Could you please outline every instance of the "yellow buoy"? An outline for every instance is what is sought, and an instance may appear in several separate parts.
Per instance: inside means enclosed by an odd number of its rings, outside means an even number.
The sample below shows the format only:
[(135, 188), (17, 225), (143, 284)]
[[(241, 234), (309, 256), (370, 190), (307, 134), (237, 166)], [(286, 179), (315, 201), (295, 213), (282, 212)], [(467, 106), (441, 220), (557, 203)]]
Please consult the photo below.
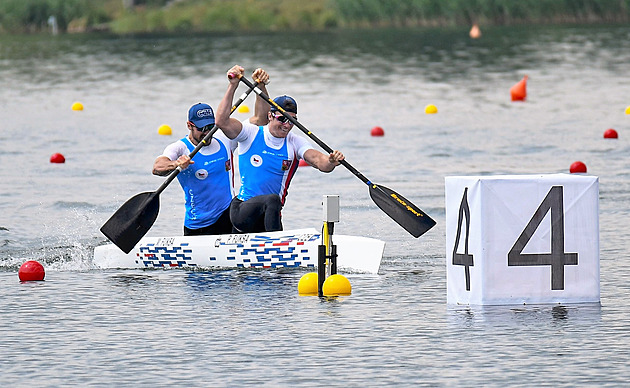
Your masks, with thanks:
[(322, 289), (324, 297), (325, 296), (351, 295), (351, 285), (349, 281), (345, 276), (339, 274), (335, 274), (328, 277), (324, 282)]
[(425, 111), (426, 114), (434, 114), (438, 112), (436, 105), (430, 104), (426, 106)]
[(630, 106), (628, 106), (625, 111), (625, 115), (626, 114), (630, 115)]
[(300, 280), (298, 284), (298, 291), (299, 295), (318, 295), (318, 274), (314, 272), (308, 273), (303, 275)]
[(72, 110), (77, 111), (81, 111), (83, 110), (83, 106), (82, 103), (78, 102), (74, 102), (72, 105)]
[(242, 105), (237, 109), (238, 113), (249, 113), (250, 111), (250, 110), (247, 105)]
[(158, 134), (163, 135), (170, 135), (172, 134), (172, 130), (171, 127), (165, 124), (162, 124), (158, 129)]

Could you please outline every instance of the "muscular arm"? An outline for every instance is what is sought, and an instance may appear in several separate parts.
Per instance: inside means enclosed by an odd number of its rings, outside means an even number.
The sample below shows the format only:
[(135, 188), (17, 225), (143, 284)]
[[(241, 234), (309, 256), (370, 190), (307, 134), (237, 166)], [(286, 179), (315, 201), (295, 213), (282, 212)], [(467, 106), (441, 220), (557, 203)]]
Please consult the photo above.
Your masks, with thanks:
[(330, 172), (334, 170), (334, 168), (340, 164), (340, 161), (344, 160), (344, 155), (339, 151), (335, 151), (329, 155), (323, 153), (314, 149), (308, 149), (304, 154), (304, 159), (311, 165), (319, 170), (323, 172)]
[[(263, 126), (269, 123), (268, 112), (270, 111), (270, 107), (269, 103), (258, 95), (256, 97), (254, 117), (253, 115), (249, 120), (251, 123), (258, 126)], [(259, 82), (259, 89), (267, 95), (269, 95), (267, 91), (266, 86), (269, 82), (269, 76), (262, 68), (257, 68), (252, 75), (254, 82)]]
[[(236, 138), (243, 128), (241, 122), (234, 118), (230, 118), (230, 114), (235, 92), (238, 86), (238, 78), (235, 77), (230, 80), (227, 90), (216, 111), (215, 118), (215, 123), (223, 132), (228, 138), (232, 139)], [(238, 66), (234, 66), (228, 73), (234, 74), (236, 70), (233, 70)], [(239, 65), (238, 68), (242, 69)]]
[(160, 156), (155, 160), (152, 173), (159, 176), (165, 176), (169, 174), (179, 166), (183, 169), (187, 168), (189, 165), (195, 163), (186, 155), (181, 155), (178, 159), (174, 161), (165, 156)]
[[(235, 93), (239, 83), (239, 76), (243, 76), (244, 68), (238, 65), (234, 65), (228, 72), (229, 85), (227, 90), (217, 109), (215, 118), (217, 126), (221, 129), (228, 138), (233, 139), (237, 137), (242, 129), (242, 123), (236, 119), (230, 117), (231, 110)], [(257, 96), (254, 115), (248, 120), (255, 125), (266, 125), (268, 122), (268, 113), (270, 110), (270, 105), (263, 99)], [(260, 90), (267, 94), (265, 84), (269, 83), (269, 75), (262, 69), (258, 68), (254, 71), (252, 76), (256, 82), (260, 82)]]

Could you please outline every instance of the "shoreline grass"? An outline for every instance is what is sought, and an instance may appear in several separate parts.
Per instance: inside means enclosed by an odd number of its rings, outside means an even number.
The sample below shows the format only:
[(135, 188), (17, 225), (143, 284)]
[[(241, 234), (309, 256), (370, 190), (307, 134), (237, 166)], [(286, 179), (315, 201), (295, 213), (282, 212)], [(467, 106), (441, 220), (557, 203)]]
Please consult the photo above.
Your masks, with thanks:
[(442, 27), (469, 26), (475, 23), (486, 26), (536, 24), (581, 24), (626, 23), (630, 21), (630, 0), (380, 0), (163, 0), (4, 0), (0, 5), (0, 33), (43, 33), (52, 31), (54, 23), (60, 33), (75, 33), (105, 31), (118, 34), (202, 32), (320, 31), (336, 29), (354, 29), (404, 27)]

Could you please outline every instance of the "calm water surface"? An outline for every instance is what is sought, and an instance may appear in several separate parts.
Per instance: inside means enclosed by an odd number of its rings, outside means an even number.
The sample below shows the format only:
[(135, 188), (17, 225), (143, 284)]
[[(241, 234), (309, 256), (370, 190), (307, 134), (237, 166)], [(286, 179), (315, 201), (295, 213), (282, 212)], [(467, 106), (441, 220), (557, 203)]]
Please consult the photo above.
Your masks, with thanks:
[[(106, 36), (0, 37), (0, 249), (0, 386), (236, 386), (250, 384), (274, 386), (598, 385), (620, 386), (630, 379), (628, 320), (630, 160), (627, 65), (630, 61), (630, 27), (503, 28), (487, 29), (480, 40), (469, 40), (466, 30), (409, 30), (244, 36), (112, 37)], [(302, 167), (292, 184), (284, 213), (285, 228), (320, 227), (322, 194), (341, 195), (341, 218), (335, 233), (370, 236), (386, 241), (385, 255), (379, 275), (347, 274), (354, 288), (351, 296), (328, 300), (296, 295), (301, 270), (103, 271), (92, 268), (92, 248), (107, 241), (97, 230), (126, 199), (140, 192), (155, 190), (164, 179), (150, 175), (152, 162), (167, 144), (186, 134), (186, 113), (189, 106), (202, 100), (216, 107), (226, 88), (225, 72), (236, 62), (250, 71), (261, 65), (271, 73), (270, 95), (291, 94), (300, 103), (300, 121), (333, 148), (343, 150), (349, 162), (370, 179), (398, 191), (435, 218), (438, 225), (419, 239), (413, 238), (374, 206), (363, 183), (342, 167), (329, 175)], [(446, 305), (445, 272), (444, 177), (452, 175), (563, 173), (578, 159), (600, 180), (601, 305), (455, 307)], [(161, 196), (161, 212), (149, 235), (180, 235), (183, 221), (183, 194), (175, 182)], [(45, 264), (46, 282), (19, 283), (16, 269), (29, 258)], [(520, 103), (509, 102), (509, 87), (528, 74), (528, 101)], [(616, 128), (621, 138), (612, 141), (601, 138), (607, 128)], [(66, 164), (58, 165), (47, 162), (54, 152), (65, 154)], [(173, 127), (173, 136), (159, 136), (156, 129), (163, 123)], [(368, 135), (375, 124), (385, 128), (385, 137), (373, 138)], [(438, 115), (425, 115), (424, 106), (437, 105)], [(81, 113), (69, 109), (76, 100), (86, 107)]]

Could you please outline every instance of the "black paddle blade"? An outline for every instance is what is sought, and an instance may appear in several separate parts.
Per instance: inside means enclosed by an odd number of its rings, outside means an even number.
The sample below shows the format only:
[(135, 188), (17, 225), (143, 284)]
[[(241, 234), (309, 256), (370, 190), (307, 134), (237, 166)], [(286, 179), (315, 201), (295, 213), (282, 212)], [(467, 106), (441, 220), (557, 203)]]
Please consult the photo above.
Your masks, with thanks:
[(387, 214), (395, 221), (412, 235), (417, 238), (433, 227), (436, 223), (435, 221), (412, 203), (401, 195), (386, 187), (372, 183), (369, 185), (370, 191), (370, 195), (377, 206)]
[(103, 234), (123, 251), (128, 254), (133, 248), (152, 226), (156, 219), (159, 211), (159, 195), (154, 192), (145, 192), (136, 195), (123, 204), (100, 229)]

